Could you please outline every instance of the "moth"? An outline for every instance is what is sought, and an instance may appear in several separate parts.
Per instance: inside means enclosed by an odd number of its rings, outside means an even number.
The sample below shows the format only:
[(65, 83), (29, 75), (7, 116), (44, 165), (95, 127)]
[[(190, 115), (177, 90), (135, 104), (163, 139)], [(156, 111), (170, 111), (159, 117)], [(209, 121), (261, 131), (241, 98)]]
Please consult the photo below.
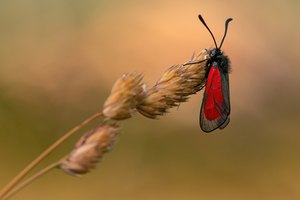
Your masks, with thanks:
[(215, 48), (209, 49), (207, 51), (207, 56), (205, 69), (205, 73), (206, 82), (200, 114), (199, 121), (201, 129), (205, 132), (210, 132), (217, 129), (223, 129), (229, 124), (230, 120), (230, 112), (231, 108), (230, 105), (229, 82), (230, 62), (229, 58), (220, 51), (227, 33), (228, 27), (229, 22), (232, 21), (232, 18), (228, 18), (225, 22), (225, 31), (223, 37), (219, 46), (218, 46), (214, 36), (201, 15), (198, 16), (199, 19), (209, 32), (214, 42)]

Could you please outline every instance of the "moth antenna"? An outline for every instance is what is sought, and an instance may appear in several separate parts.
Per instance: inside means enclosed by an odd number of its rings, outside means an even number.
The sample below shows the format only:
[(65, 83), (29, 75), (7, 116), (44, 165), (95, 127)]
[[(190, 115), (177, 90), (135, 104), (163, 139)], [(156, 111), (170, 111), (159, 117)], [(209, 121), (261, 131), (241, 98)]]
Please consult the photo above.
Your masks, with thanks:
[(213, 39), (214, 43), (216, 47), (217, 48), (218, 48), (217, 45), (215, 38), (213, 34), (209, 28), (201, 15), (198, 15), (199, 20), (202, 22), (202, 23), (207, 29), (211, 35)]
[(220, 50), (221, 48), (227, 33), (229, 22), (233, 20), (232, 18), (228, 18), (225, 22), (225, 32), (220, 45), (219, 48)]

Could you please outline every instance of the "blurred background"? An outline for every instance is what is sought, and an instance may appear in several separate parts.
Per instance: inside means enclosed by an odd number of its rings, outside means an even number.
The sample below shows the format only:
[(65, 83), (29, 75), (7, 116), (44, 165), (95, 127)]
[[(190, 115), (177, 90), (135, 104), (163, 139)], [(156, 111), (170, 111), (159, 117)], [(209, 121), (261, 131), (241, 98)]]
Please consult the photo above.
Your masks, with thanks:
[[(300, 2), (295, 0), (240, 1), (236, 0), (220, 1), (188, 0), (184, 1), (158, 0), (147, 1), (91, 0), (82, 1), (76, 0), (18, 0), (14, 1), (0, 1), (0, 187), (4, 186), (21, 169), (63, 133), (100, 109), (115, 80), (126, 72), (143, 72), (148, 86), (152, 85), (169, 66), (188, 61), (193, 52), (213, 46), (213, 40), (196, 16), (201, 13), (219, 41), (224, 33), (224, 21), (229, 17), (233, 18), (223, 49), (232, 61), (232, 72), (230, 79), (232, 112), (231, 122), (226, 129), (204, 135), (199, 127), (198, 120), (202, 97), (202, 91), (191, 97), (189, 102), (183, 104), (158, 120), (147, 119), (137, 113), (132, 119), (122, 122), (122, 133), (118, 143), (93, 172), (79, 178), (71, 177), (58, 170), (50, 173), (23, 190), (12, 199), (21, 200), (83, 199), (96, 200), (100, 199), (113, 200), (163, 199), (214, 200), (224, 199), (237, 200), (300, 199), (300, 136), (299, 132), (300, 112), (300, 73), (299, 62), (300, 40)], [(77, 134), (39, 167), (44, 166), (68, 153), (81, 134)]]

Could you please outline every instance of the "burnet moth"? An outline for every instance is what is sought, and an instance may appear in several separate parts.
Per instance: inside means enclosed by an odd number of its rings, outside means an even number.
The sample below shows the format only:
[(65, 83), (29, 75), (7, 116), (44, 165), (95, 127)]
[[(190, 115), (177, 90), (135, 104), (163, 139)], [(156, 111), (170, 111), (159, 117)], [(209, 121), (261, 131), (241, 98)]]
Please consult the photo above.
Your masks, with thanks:
[(199, 121), (201, 129), (205, 132), (210, 132), (218, 128), (222, 129), (226, 127), (230, 120), (230, 108), (229, 85), (229, 80), (230, 62), (229, 58), (225, 55), (223, 55), (221, 48), (227, 33), (228, 25), (232, 18), (227, 19), (225, 23), (225, 30), (224, 35), (219, 46), (217, 44), (215, 38), (213, 34), (205, 22), (201, 15), (198, 16), (202, 23), (207, 29), (212, 37), (215, 45), (215, 48), (207, 50), (208, 56), (205, 69), (206, 73), (205, 77), (206, 79), (206, 85), (203, 98), (200, 114)]

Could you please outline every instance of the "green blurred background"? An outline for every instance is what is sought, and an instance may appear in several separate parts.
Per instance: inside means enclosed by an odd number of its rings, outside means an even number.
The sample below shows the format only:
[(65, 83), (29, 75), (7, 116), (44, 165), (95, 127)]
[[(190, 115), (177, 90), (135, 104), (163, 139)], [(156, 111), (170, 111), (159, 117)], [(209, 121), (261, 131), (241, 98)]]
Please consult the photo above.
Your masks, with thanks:
[[(197, 122), (202, 98), (202, 92), (191, 97), (190, 101), (181, 105), (159, 120), (149, 120), (137, 114), (132, 119), (122, 122), (122, 135), (112, 151), (92, 173), (79, 178), (71, 177), (58, 170), (49, 173), (11, 199), (28, 200), (68, 199), (145, 200), (180, 199), (197, 200), (253, 200), (300, 199), (300, 136), (298, 127), (300, 122), (299, 90), (300, 82), (299, 56), (300, 44), (300, 2), (295, 0), (240, 1), (236, 0), (222, 1), (188, 1), (156, 0), (149, 1), (87, 0), (29, 0), (2, 1), (0, 7), (0, 186), (4, 186), (15, 174), (63, 133), (90, 115), (101, 109), (114, 81), (125, 72), (144, 72), (147, 84), (152, 85), (167, 68), (174, 64), (186, 62), (194, 52), (213, 45), (211, 37), (196, 17), (201, 12), (219, 42), (223, 34), (225, 18), (233, 17), (223, 49), (231, 58), (233, 71), (230, 77), (232, 111), (231, 122), (227, 128), (207, 135), (202, 133)], [(70, 151), (79, 133), (44, 162), (43, 166)]]

